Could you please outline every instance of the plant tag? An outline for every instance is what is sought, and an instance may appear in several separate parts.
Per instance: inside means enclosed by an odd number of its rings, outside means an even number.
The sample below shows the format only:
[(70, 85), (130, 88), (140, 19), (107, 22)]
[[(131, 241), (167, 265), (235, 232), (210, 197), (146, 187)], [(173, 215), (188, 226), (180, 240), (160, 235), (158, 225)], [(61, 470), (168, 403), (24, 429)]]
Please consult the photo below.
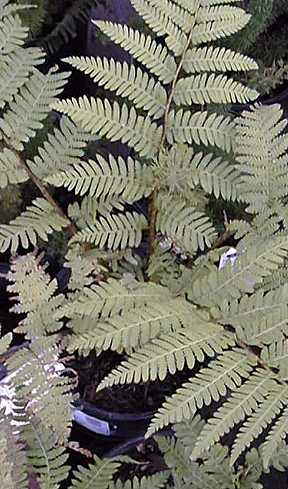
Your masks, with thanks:
[(234, 248), (230, 248), (226, 253), (222, 254), (221, 259), (220, 257), (219, 269), (221, 269), (225, 266), (227, 262), (230, 262), (232, 266), (233, 266), (237, 258), (237, 250)]
[(93, 432), (97, 434), (103, 435), (106, 436), (110, 436), (111, 433), (109, 423), (105, 421), (99, 419), (88, 415), (79, 410), (75, 409), (73, 412), (73, 418), (75, 422)]

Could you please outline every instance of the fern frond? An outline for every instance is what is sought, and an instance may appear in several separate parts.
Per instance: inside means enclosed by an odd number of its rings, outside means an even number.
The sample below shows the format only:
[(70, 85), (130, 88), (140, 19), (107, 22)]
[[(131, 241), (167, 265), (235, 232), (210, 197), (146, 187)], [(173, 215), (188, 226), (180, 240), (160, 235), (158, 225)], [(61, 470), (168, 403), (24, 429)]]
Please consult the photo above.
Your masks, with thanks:
[(146, 0), (130, 0), (135, 9), (154, 33), (158, 36), (165, 36), (165, 42), (167, 46), (176, 56), (180, 56), (183, 52), (187, 43), (187, 37), (184, 33), (173, 21), (167, 14), (163, 12), (162, 5), (160, 8), (156, 7)]
[(184, 58), (183, 67), (187, 74), (192, 74), (202, 72), (222, 72), (233, 71), (237, 72), (242, 71), (256, 70), (258, 67), (257, 63), (252, 59), (239, 53), (223, 47), (204, 46), (199, 48), (194, 48), (187, 51)]
[(105, 459), (101, 460), (96, 456), (94, 456), (94, 463), (85, 468), (83, 466), (79, 466), (77, 471), (73, 471), (73, 477), (72, 482), (71, 489), (86, 489), (93, 484), (93, 489), (109, 489), (114, 475), (120, 466), (120, 462), (116, 460), (112, 459)]
[(161, 134), (161, 128), (158, 128), (155, 123), (152, 123), (149, 117), (139, 116), (133, 106), (129, 109), (127, 105), (123, 104), (121, 108), (115, 100), (113, 107), (107, 99), (103, 99), (88, 98), (85, 96), (78, 99), (65, 100), (54, 103), (54, 108), (59, 111), (70, 116), (75, 123), (80, 125), (83, 129), (106, 138), (111, 141), (120, 141), (135, 149), (141, 156), (151, 157), (155, 155), (159, 145)]
[(2, 18), (0, 22), (0, 55), (6, 55), (11, 53), (15, 51), (18, 47), (23, 45), (26, 38), (28, 34), (28, 28), (23, 26), (19, 15), (13, 15)]
[(60, 121), (60, 127), (54, 129), (53, 133), (48, 134), (43, 146), (38, 148), (38, 153), (33, 160), (28, 160), (27, 164), (33, 173), (41, 179), (46, 179), (47, 181), (60, 171), (65, 171), (74, 163), (78, 162), (84, 155), (84, 151), (90, 138), (88, 134), (78, 127), (66, 117), (62, 117)]
[(228, 346), (234, 343), (232, 337), (228, 336), (216, 324), (200, 321), (198, 316), (198, 323), (193, 324), (193, 317), (191, 317), (191, 327), (172, 334), (167, 334), (153, 340), (142, 348), (131, 354), (128, 360), (124, 361), (103, 380), (99, 385), (98, 390), (119, 384), (144, 382), (158, 379), (163, 381), (168, 373), (174, 374), (177, 371), (182, 370), (186, 364), (190, 368), (194, 367), (196, 360), (201, 361), (207, 356), (213, 356), (216, 352), (220, 352)]
[(236, 349), (235, 351), (227, 352), (211, 363), (208, 367), (203, 369), (180, 388), (176, 392), (172, 397), (168, 398), (154, 417), (150, 425), (146, 435), (148, 437), (158, 430), (171, 423), (180, 422), (184, 419), (192, 419), (197, 410), (210, 405), (213, 401), (218, 402), (222, 397), (227, 395), (228, 389), (233, 391), (242, 384), (243, 380), (249, 377), (253, 368), (253, 362), (249, 360), (246, 354)]
[(72, 382), (61, 374), (65, 367), (61, 366), (58, 359), (59, 354), (59, 350), (55, 345), (55, 337), (39, 337), (32, 342), (29, 348), (24, 348), (16, 352), (7, 362), (10, 378), (11, 385), (17, 389), (17, 398), (25, 403), (29, 424), (35, 414), (39, 420), (48, 429), (53, 436), (55, 443), (64, 443), (68, 440), (72, 423), (72, 415), (70, 404), (73, 399), (71, 391), (72, 387)]
[(236, 331), (239, 338), (247, 339), (249, 343), (262, 346), (266, 344), (270, 344), (276, 341), (281, 341), (286, 336), (288, 329), (288, 319), (287, 321), (288, 306), (285, 305), (265, 315), (265, 317), (259, 317), (255, 322), (239, 327), (236, 326)]
[(191, 178), (195, 186), (200, 185), (206, 193), (213, 194), (217, 198), (221, 197), (227, 200), (237, 200), (238, 188), (237, 189), (240, 174), (236, 168), (231, 163), (220, 158), (215, 158), (213, 154), (204, 154), (201, 152), (193, 155), (193, 157), (190, 162), (191, 174)]
[[(277, 452), (279, 448), (283, 442), (286, 438), (288, 431), (288, 408), (285, 409), (280, 417), (269, 431), (269, 432), (261, 448), (262, 455), (264, 468), (267, 470), (270, 465), (274, 464), (273, 458), (277, 457)], [(285, 445), (285, 453), (286, 451), (286, 443)], [(271, 401), (273, 404), (273, 399)], [(285, 405), (287, 401), (286, 399)]]
[(249, 88), (238, 82), (224, 75), (206, 74), (205, 72), (204, 74), (193, 76), (179, 80), (176, 85), (174, 95), (174, 100), (177, 105), (188, 105), (195, 104), (204, 105), (212, 103), (218, 104), (239, 103), (244, 103), (255, 100), (259, 95), (257, 91)]
[(199, 0), (174, 0), (174, 4), (175, 3), (182, 8), (191, 15), (195, 15), (195, 14), (199, 8), (200, 4)]
[(233, 445), (231, 455), (231, 464), (234, 464), (246, 447), (250, 446), (254, 439), (257, 439), (258, 437), (266, 428), (279, 414), (282, 408), (287, 402), (288, 387), (275, 383), (270, 387), (265, 399), (261, 400), (255, 411), (241, 427), (236, 437), (236, 439)]
[(19, 162), (18, 156), (11, 150), (5, 147), (0, 153), (0, 188), (6, 188), (9, 184), (13, 184), (22, 183), (28, 180), (28, 176), (26, 171), (23, 167)]
[(261, 354), (261, 359), (268, 364), (270, 368), (279, 370), (279, 375), (282, 380), (288, 380), (288, 344), (286, 340), (286, 336), (279, 341), (277, 341), (277, 335), (274, 335), (273, 342), (269, 346), (262, 349)]
[(193, 459), (197, 459), (202, 453), (206, 451), (214, 444), (225, 434), (229, 433), (234, 426), (245, 419), (246, 416), (250, 416), (257, 407), (259, 402), (263, 401), (266, 397), (269, 390), (273, 388), (275, 382), (271, 376), (267, 375), (267, 372), (259, 369), (257, 369), (244, 384), (241, 385), (237, 390), (233, 392), (230, 398), (214, 413), (213, 417), (208, 420), (200, 434), (195, 447), (192, 453)]
[(185, 202), (179, 199), (174, 199), (172, 203), (168, 196), (167, 200), (164, 198), (160, 200), (159, 210), (157, 214), (156, 229), (173, 240), (180, 248), (192, 254), (196, 249), (204, 250), (206, 246), (210, 246), (216, 236), (215, 231), (207, 216), (194, 208), (186, 207)]
[(231, 302), (225, 300), (223, 304), (221, 304), (221, 311), (217, 315), (217, 319), (223, 324), (229, 324), (244, 330), (249, 327), (249, 325), (262, 320), (276, 310), (282, 309), (284, 307), (288, 304), (288, 287), (286, 283), (284, 285), (276, 288), (265, 293), (265, 290), (261, 289), (257, 290), (254, 294), (243, 296), (240, 301), (236, 300)]
[(174, 59), (168, 52), (166, 48), (157, 43), (149, 36), (143, 34), (138, 31), (121, 24), (115, 24), (111, 22), (93, 21), (96, 26), (113, 41), (122, 47), (133, 56), (133, 58), (140, 62), (162, 81), (164, 83), (169, 84), (173, 79), (175, 75), (177, 67)]
[(232, 140), (234, 132), (234, 126), (230, 119), (222, 115), (210, 114), (206, 111), (193, 113), (180, 109), (178, 112), (172, 111), (171, 110), (169, 118), (167, 132), (167, 138), (169, 143), (173, 144), (173, 142), (180, 143), (186, 143), (209, 146), (215, 146), (225, 151), (230, 152), (232, 147)]
[(151, 169), (145, 165), (143, 165), (129, 157), (126, 162), (121, 156), (116, 160), (111, 154), (108, 161), (104, 159), (101, 155), (96, 155), (96, 161), (84, 161), (74, 164), (69, 170), (58, 173), (47, 179), (49, 183), (55, 186), (68, 188), (68, 190), (74, 190), (76, 194), (84, 195), (87, 194), (91, 197), (102, 198), (108, 198), (116, 195), (121, 197), (125, 202), (132, 203), (151, 193), (153, 188), (153, 173)]
[(243, 169), (243, 175), (239, 183), (239, 190), (243, 198), (249, 205), (246, 211), (254, 213), (260, 213), (268, 209), (274, 210), (273, 204), (277, 204), (281, 199), (287, 195), (286, 169), (287, 165), (287, 157), (286, 153), (288, 146), (287, 138), (280, 136), (287, 124), (286, 120), (282, 119), (283, 111), (279, 105), (277, 104), (268, 107), (255, 105), (250, 111), (245, 111), (237, 121), (235, 147), (236, 158), (239, 164), (239, 169)]
[(190, 298), (197, 303), (204, 305), (221, 305), (223, 301), (240, 298), (246, 292), (252, 292), (256, 284), (261, 283), (264, 277), (269, 275), (283, 263), (288, 251), (288, 242), (286, 237), (281, 236), (270, 239), (265, 245), (252, 247), (244, 254), (239, 256), (234, 266), (228, 265), (220, 270), (211, 272), (202, 278), (196, 280), (192, 286)]
[(128, 480), (124, 483), (118, 479), (111, 489), (165, 489), (169, 476), (166, 470), (166, 473), (162, 472), (157, 473), (150, 476), (145, 476), (140, 479), (135, 476), (132, 480)]
[(61, 93), (65, 84), (69, 74), (65, 73), (58, 73), (52, 68), (47, 75), (44, 75), (34, 68), (32, 75), (27, 82), (22, 87), (11, 104), (9, 109), (0, 121), (0, 129), (2, 133), (2, 138), (8, 139), (10, 145), (17, 150), (23, 151), (23, 143), (27, 143), (35, 135), (37, 130), (43, 127), (43, 121), (51, 110), (51, 105), (57, 95)]
[(64, 60), (75, 68), (87, 74), (96, 82), (107, 90), (115, 92), (118, 97), (128, 98), (134, 104), (136, 108), (146, 110), (151, 118), (157, 119), (163, 116), (165, 110), (167, 99), (167, 94), (161, 83), (157, 82), (140, 69), (125, 62), (120, 63), (112, 59), (105, 58), (72, 57)]
[(142, 306), (131, 313), (122, 314), (121, 316), (113, 316), (105, 321), (96, 322), (90, 321), (89, 331), (72, 336), (69, 345), (69, 351), (73, 352), (77, 350), (81, 354), (87, 355), (90, 351), (94, 349), (98, 351), (110, 349), (119, 352), (127, 351), (129, 352), (137, 347), (143, 346), (152, 339), (158, 336), (162, 333), (175, 331), (190, 323), (191, 314), (183, 314), (184, 308), (180, 301), (174, 300), (165, 305), (151, 303), (148, 308)]
[(63, 307), (60, 312), (62, 317), (67, 316), (65, 317), (72, 318), (75, 314), (89, 316), (96, 318), (106, 318), (117, 314), (132, 311), (137, 307), (143, 307), (155, 303), (163, 303), (163, 300), (167, 300), (167, 290), (163, 287), (150, 283), (143, 284), (135, 282), (135, 289), (131, 290), (118, 280), (110, 279), (106, 282), (102, 282), (98, 285), (93, 285), (89, 288), (84, 288), (80, 297), (76, 300)]
[(77, 232), (72, 239), (71, 242), (90, 243), (102, 249), (107, 247), (113, 251), (119, 249), (131, 248), (139, 246), (142, 238), (142, 232), (147, 226), (145, 216), (135, 213), (116, 214), (104, 217), (100, 217), (97, 221), (81, 231)]
[(250, 19), (250, 16), (241, 9), (236, 9), (235, 16), (230, 19), (206, 22), (202, 22), (195, 26), (193, 33), (193, 41), (195, 46), (196, 46), (223, 38), (234, 34), (246, 26)]
[(69, 225), (69, 221), (60, 216), (55, 213), (55, 210), (45, 199), (37, 198), (33, 202), (22, 214), (8, 224), (6, 225), (0, 225), (0, 251), (3, 252), (10, 248), (13, 255), (21, 244), (26, 250), (30, 244), (36, 246), (38, 237), (46, 241), (49, 234), (55, 231), (59, 231)]
[(68, 458), (68, 454), (63, 446), (55, 446), (55, 439), (52, 432), (50, 431), (36, 418), (31, 419), (29, 425), (24, 427), (21, 434), (21, 438), (27, 443), (28, 447), (26, 451), (29, 471), (35, 474), (38, 483), (42, 489), (59, 489), (61, 482), (67, 480), (69, 472), (69, 467), (66, 463)]
[(24, 84), (27, 80), (29, 75), (35, 66), (43, 62), (43, 54), (38, 48), (25, 48), (27, 49), (18, 48), (8, 56), (3, 56), (0, 62), (0, 108), (3, 109), (7, 102), (11, 102), (18, 91)]

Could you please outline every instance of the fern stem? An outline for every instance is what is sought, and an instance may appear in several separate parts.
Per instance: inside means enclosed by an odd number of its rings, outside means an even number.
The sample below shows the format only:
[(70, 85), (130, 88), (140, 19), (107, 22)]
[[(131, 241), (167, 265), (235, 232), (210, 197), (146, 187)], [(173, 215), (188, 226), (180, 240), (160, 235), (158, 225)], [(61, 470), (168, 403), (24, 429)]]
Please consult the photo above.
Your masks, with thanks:
[[(190, 46), (192, 40), (193, 34), (193, 26), (192, 26), (185, 46), (174, 77), (171, 87), (170, 93), (167, 102), (164, 115), (164, 120), (162, 137), (160, 142), (159, 153), (161, 152), (164, 146), (166, 138), (168, 123), (169, 114), (173, 100), (176, 84), (182, 69), (186, 53)], [(148, 246), (148, 250), (149, 258), (154, 254), (155, 250), (156, 223), (157, 211), (156, 201), (157, 193), (157, 189), (154, 189), (149, 197), (148, 212), (149, 231)], [(196, 13), (195, 15), (194, 23), (196, 18)]]
[(31, 180), (39, 190), (44, 198), (48, 201), (55, 210), (56, 213), (66, 220), (67, 220), (71, 223), (67, 227), (68, 233), (72, 236), (76, 234), (77, 230), (76, 226), (70, 220), (59, 205), (52, 196), (39, 178), (33, 173), (29, 167), (26, 162), (21, 159), (19, 154), (19, 160)]
[(66, 229), (67, 229), (68, 233), (72, 236), (77, 233), (77, 229), (73, 222), (69, 219), (62, 209), (49, 192), (42, 182), (31, 170), (27, 164), (22, 158), (18, 151), (17, 151), (7, 143), (6, 143), (10, 150), (14, 152), (18, 159), (20, 165), (23, 167), (30, 179), (39, 190), (42, 195), (50, 204), (54, 208), (56, 213), (69, 222), (69, 224)]

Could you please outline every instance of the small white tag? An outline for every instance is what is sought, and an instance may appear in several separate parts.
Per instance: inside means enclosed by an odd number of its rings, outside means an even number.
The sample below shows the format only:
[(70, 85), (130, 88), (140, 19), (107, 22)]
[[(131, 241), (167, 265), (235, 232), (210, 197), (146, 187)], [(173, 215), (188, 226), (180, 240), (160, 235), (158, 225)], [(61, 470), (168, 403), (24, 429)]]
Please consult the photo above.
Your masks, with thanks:
[(105, 421), (99, 419), (88, 415), (79, 410), (75, 409), (73, 412), (73, 418), (75, 422), (93, 432), (97, 434), (103, 435), (106, 436), (110, 436), (110, 430), (109, 423)]
[(226, 253), (222, 254), (221, 259), (220, 257), (219, 269), (221, 269), (225, 266), (227, 262), (230, 262), (232, 266), (233, 266), (237, 258), (237, 250), (234, 248), (230, 248)]

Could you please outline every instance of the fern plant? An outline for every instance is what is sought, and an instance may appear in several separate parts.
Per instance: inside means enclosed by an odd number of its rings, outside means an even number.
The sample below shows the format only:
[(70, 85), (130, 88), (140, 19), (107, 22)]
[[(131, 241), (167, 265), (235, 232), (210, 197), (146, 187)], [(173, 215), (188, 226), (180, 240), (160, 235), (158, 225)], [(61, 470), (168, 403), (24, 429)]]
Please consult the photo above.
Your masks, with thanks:
[[(192, 419), (206, 405), (216, 409), (205, 425), (200, 423), (183, 472), (200, 472), (204, 487), (216, 479), (237, 488), (236, 463), (264, 431), (264, 441), (258, 451), (246, 456), (252, 473), (245, 487), (257, 487), (261, 469), (267, 472), (282, 449), (287, 432), (287, 293), (285, 269), (288, 251), (286, 224), (286, 162), (287, 142), (281, 108), (255, 106), (235, 121), (222, 110), (225, 103), (254, 101), (258, 94), (230, 76), (257, 68), (254, 60), (219, 45), (222, 39), (242, 29), (251, 18), (232, 0), (131, 0), (132, 5), (151, 30), (151, 35), (112, 22), (95, 22), (95, 27), (134, 57), (135, 65), (106, 59), (70, 58), (67, 62), (90, 76), (107, 91), (117, 93), (117, 100), (83, 97), (77, 100), (57, 100), (69, 75), (54, 68), (45, 75), (36, 68), (43, 57), (38, 49), (25, 47), (26, 32), (14, 6), (3, 0), (0, 9), (0, 63), (5, 67), (0, 124), (1, 146), (1, 187), (31, 181), (41, 194), (12, 222), (0, 225), (0, 251), (14, 255), (9, 276), (9, 290), (17, 301), (12, 311), (23, 315), (16, 332), (24, 334), (28, 343), (7, 361), (8, 371), (9, 427), (19, 426), (7, 443), (5, 418), (3, 450), (10, 487), (25, 479), (22, 472), (13, 474), (9, 459), (16, 435), (28, 448), (20, 451), (25, 460), (24, 474), (35, 473), (41, 487), (57, 487), (68, 475), (65, 448), (70, 433), (74, 384), (67, 376), (61, 357), (63, 349), (86, 355), (94, 349), (97, 354), (109, 349), (125, 354), (123, 361), (98, 385), (98, 390), (120, 384), (154, 381), (188, 368), (192, 377), (164, 403), (152, 420), (147, 437), (168, 424)], [(64, 230), (70, 237), (66, 264), (72, 271), (65, 293), (58, 293), (56, 281), (51, 281), (36, 253), (21, 256), (54, 232)], [(246, 205), (246, 221), (226, 223), (225, 233), (219, 237), (206, 212), (206, 195), (213, 195), (218, 201), (236, 201)], [(113, 474), (119, 462), (95, 460), (90, 469), (80, 468), (73, 478), (72, 489), (84, 489), (91, 481), (102, 488), (113, 487)], [(65, 114), (33, 158), (25, 159), (25, 147), (41, 128), (51, 108)], [(93, 136), (110, 142), (119, 141), (130, 149), (129, 158), (103, 154), (87, 159), (84, 149)], [(236, 261), (218, 267), (220, 257), (227, 251), (225, 239), (235, 233)], [(224, 475), (218, 471), (227, 454), (218, 444), (235, 427), (235, 434)], [(52, 188), (64, 188), (76, 194), (66, 210), (59, 206)], [(15, 57), (28, 59), (27, 66), (10, 85), (8, 65), (13, 68)], [(165, 474), (146, 482), (127, 482), (126, 487), (168, 486)], [(174, 476), (175, 487), (198, 487), (190, 476)], [(143, 211), (143, 199), (148, 200), (148, 212)], [(12, 338), (3, 336), (3, 349)], [(169, 248), (182, 258), (173, 260)], [(63, 336), (64, 323), (72, 334)]]

